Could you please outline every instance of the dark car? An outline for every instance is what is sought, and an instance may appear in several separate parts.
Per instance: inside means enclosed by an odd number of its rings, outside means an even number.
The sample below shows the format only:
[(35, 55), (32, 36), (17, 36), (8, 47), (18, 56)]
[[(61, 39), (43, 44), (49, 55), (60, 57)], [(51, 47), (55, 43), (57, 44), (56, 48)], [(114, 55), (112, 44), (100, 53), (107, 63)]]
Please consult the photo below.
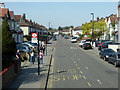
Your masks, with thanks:
[(106, 61), (107, 61), (109, 56), (115, 53), (116, 52), (111, 49), (105, 48), (103, 49), (101, 49), (99, 53), (100, 57), (101, 58)]
[(91, 43), (84, 43), (82, 48), (87, 50), (88, 49), (92, 49)]
[(111, 40), (102, 40), (97, 43), (98, 49), (99, 50), (101, 50), (101, 46), (106, 42)]
[(54, 35), (52, 39), (54, 41), (58, 40), (56, 39), (56, 35)]
[(101, 46), (101, 48), (108, 48), (108, 45), (113, 44), (115, 44), (115, 42), (111, 41), (108, 41), (104, 42)]
[(63, 37), (66, 39), (69, 39), (68, 36)]
[(120, 52), (116, 52), (118, 53), (115, 53), (109, 56), (108, 61), (109, 62), (113, 63), (115, 66), (116, 67), (120, 65)]

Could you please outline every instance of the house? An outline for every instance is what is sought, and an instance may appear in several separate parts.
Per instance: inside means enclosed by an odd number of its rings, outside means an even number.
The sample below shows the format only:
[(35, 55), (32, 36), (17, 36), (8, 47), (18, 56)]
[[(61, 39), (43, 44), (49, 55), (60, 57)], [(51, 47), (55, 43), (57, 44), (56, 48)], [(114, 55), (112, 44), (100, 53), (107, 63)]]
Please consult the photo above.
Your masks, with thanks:
[(63, 29), (65, 30), (61, 30), (60, 33), (67, 35), (70, 34), (69, 29)]
[[(1, 23), (3, 20), (7, 20), (9, 25), (10, 30), (12, 33), (12, 35), (16, 43), (19, 43), (23, 41), (24, 40), (20, 40), (18, 39), (20, 34), (21, 34), (21, 37), (19, 38), (22, 38), (22, 34), (20, 33), (21, 31), (20, 30), (16, 30), (16, 27), (14, 15), (14, 11), (9, 11), (9, 9), (7, 8), (2, 7), (1, 9), (0, 7), (0, 19)], [(19, 36), (15, 37), (16, 33), (18, 35)]]
[(113, 15), (112, 13), (111, 15), (105, 18), (105, 23), (106, 21), (108, 31), (106, 33), (105, 31), (104, 38), (104, 39), (108, 39), (113, 40), (117, 42), (118, 40), (118, 28), (117, 30), (118, 25), (118, 21), (117, 14)]
[(78, 26), (73, 29), (72, 30), (72, 36), (75, 37), (79, 37), (79, 34), (81, 34), (82, 36), (83, 32), (82, 34), (82, 30), (81, 26)]

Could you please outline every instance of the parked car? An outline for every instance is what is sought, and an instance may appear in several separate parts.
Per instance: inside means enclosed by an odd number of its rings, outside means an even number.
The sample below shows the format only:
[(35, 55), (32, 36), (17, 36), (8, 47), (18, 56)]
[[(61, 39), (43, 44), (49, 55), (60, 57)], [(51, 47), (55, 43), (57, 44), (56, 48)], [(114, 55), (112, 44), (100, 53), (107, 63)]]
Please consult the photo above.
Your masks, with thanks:
[(111, 41), (109, 40), (101, 40), (100, 42), (99, 40), (97, 47), (98, 45), (98, 50), (100, 50), (102, 45), (103, 44), (108, 41)]
[(77, 37), (71, 37), (71, 43), (73, 43), (77, 42)]
[(54, 41), (58, 40), (56, 38), (56, 36), (55, 34), (52, 38), (53, 42)]
[(21, 51), (19, 52), (24, 52), (30, 54), (31, 48), (29, 46), (21, 45), (17, 45), (17, 50)]
[(115, 66), (116, 67), (120, 65), (120, 52), (116, 52), (118, 53), (115, 53), (109, 56), (108, 61), (109, 62), (113, 63)]
[(81, 40), (79, 43), (79, 47), (81, 47), (82, 49), (82, 47), (85, 42), (85, 40)]
[(68, 36), (63, 37), (66, 39), (69, 39)]
[(88, 49), (92, 49), (91, 43), (84, 43), (82, 48), (86, 50)]
[(113, 44), (115, 44), (115, 42), (111, 41), (108, 41), (104, 42), (101, 46), (101, 48), (108, 48), (108, 45)]
[(108, 57), (114, 53), (116, 52), (111, 49), (105, 48), (103, 49), (101, 49), (99, 53), (100, 57), (101, 58), (106, 61), (108, 60)]

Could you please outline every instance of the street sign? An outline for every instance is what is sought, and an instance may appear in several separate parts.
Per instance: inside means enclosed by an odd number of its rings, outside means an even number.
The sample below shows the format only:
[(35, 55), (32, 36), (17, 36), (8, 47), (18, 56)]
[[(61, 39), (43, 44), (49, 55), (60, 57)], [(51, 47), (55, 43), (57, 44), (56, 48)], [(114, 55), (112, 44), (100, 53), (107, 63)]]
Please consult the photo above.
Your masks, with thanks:
[(76, 32), (77, 35), (79, 35), (79, 32)]
[(32, 36), (31, 42), (33, 43), (37, 43), (39, 41), (37, 40), (38, 34), (36, 33), (32, 33), (31, 38)]
[(32, 33), (32, 38), (37, 38), (38, 34), (37, 36), (37, 33)]

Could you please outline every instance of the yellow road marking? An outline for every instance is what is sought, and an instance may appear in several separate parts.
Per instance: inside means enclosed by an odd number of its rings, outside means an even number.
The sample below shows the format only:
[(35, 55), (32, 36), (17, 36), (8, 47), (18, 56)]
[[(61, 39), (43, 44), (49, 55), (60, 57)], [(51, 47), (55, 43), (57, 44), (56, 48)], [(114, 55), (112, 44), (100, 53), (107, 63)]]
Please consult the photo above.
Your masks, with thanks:
[(69, 80), (69, 75), (68, 78)]
[(78, 66), (77, 63), (76, 66)]
[[(53, 78), (53, 75), (52, 75), (51, 74), (50, 86), (51, 89), (52, 87), (52, 86), (53, 80), (52, 82)], [(52, 58), (52, 65), (54, 65), (54, 58)], [(52, 66), (51, 69), (51, 73), (53, 74), (53, 68)]]
[(54, 77), (54, 81), (59, 81), (61, 79), (58, 77), (54, 76), (53, 79)]
[(91, 87), (91, 84), (88, 82), (89, 87)]
[(65, 80), (64, 74), (63, 76), (63, 80)]
[(78, 80), (78, 79), (77, 75), (74, 76), (73, 74), (73, 80)]
[(83, 76), (84, 79), (87, 79), (85, 78), (87, 77)]
[(80, 67), (77, 68), (80, 69)]
[(74, 63), (76, 63), (75, 60)]
[(61, 71), (58, 70), (57, 72), (59, 73)]
[(80, 71), (81, 74), (84, 72)]
[(83, 76), (79, 75), (80, 78)]

